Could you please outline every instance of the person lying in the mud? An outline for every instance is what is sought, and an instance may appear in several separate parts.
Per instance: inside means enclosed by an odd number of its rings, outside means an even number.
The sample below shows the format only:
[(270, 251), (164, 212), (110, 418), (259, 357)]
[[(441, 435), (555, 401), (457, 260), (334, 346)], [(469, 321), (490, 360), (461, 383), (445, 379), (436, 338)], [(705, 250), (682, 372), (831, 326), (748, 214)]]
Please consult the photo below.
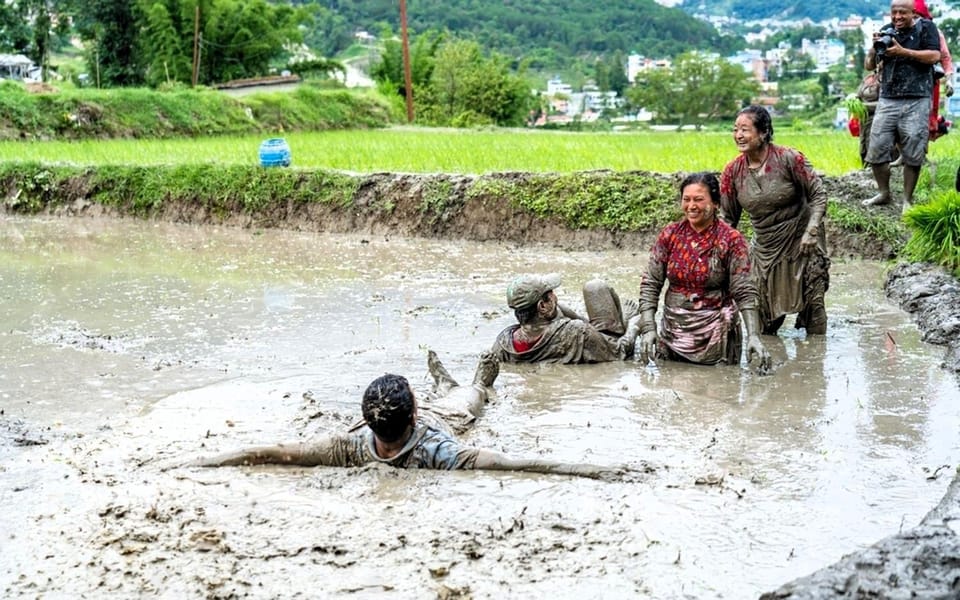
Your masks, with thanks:
[(499, 333), (492, 350), (502, 362), (594, 363), (628, 359), (633, 356), (640, 325), (638, 304), (631, 300), (622, 305), (616, 292), (606, 282), (596, 279), (587, 282), (582, 291), (588, 317), (584, 317), (559, 302), (554, 290), (562, 284), (559, 275), (520, 275), (511, 282), (507, 290), (507, 305), (513, 309), (518, 322)]
[(499, 361), (490, 353), (482, 354), (472, 385), (459, 386), (431, 350), (427, 365), (435, 381), (434, 388), (435, 402), (419, 405), (407, 379), (400, 375), (386, 374), (374, 380), (365, 390), (361, 406), (364, 420), (344, 434), (326, 436), (315, 441), (253, 447), (189, 462), (182, 466), (209, 467), (271, 464), (355, 467), (377, 462), (400, 468), (508, 470), (612, 479), (624, 473), (625, 469), (584, 464), (572, 464), (539, 459), (512, 458), (495, 451), (466, 446), (454, 434), (468, 429), (492, 394), (492, 386), (499, 372)]

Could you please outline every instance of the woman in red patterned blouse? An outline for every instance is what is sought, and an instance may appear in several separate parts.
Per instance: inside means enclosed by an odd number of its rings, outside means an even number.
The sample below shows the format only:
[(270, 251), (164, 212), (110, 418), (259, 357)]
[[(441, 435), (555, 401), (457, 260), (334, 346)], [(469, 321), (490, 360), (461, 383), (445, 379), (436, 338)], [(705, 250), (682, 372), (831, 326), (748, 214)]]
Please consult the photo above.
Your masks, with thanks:
[[(701, 172), (687, 176), (681, 185), (681, 207), (685, 218), (664, 228), (653, 246), (647, 269), (640, 286), (640, 306), (642, 317), (641, 357), (644, 361), (657, 357), (707, 364), (725, 363), (740, 365), (742, 338), (739, 315), (743, 317), (747, 332), (747, 361), (758, 356), (761, 369), (770, 369), (770, 357), (759, 338), (758, 292), (751, 275), (747, 244), (742, 234), (718, 218), (720, 203), (719, 181), (713, 173)], [(670, 282), (664, 298), (663, 313), (659, 333), (654, 319), (664, 282)]]

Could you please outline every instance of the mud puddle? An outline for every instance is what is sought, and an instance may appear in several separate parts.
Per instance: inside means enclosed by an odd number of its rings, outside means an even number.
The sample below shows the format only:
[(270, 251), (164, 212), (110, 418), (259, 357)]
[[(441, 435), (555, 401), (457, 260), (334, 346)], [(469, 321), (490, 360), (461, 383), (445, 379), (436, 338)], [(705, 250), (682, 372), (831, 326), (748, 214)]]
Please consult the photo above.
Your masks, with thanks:
[(561, 299), (578, 305), (579, 285), (601, 275), (625, 295), (635, 295), (646, 249), (588, 252), (482, 244), (192, 227), (121, 220), (0, 219), (0, 540), (0, 589), (6, 597), (101, 595), (188, 597), (460, 597), (564, 597), (739, 598), (755, 596), (919, 521), (941, 496), (960, 455), (960, 392), (953, 377), (937, 368), (942, 349), (922, 343), (908, 316), (882, 297), (883, 264), (836, 261), (828, 299), (829, 335), (809, 339), (791, 329), (765, 341), (778, 364), (775, 374), (762, 378), (745, 369), (664, 364), (652, 370), (637, 363), (503, 368), (497, 398), (467, 438), (473, 443), (519, 455), (541, 455), (560, 460), (656, 467), (655, 472), (612, 483), (539, 475), (271, 468), (159, 471), (158, 461), (312, 436), (356, 421), (361, 390), (383, 371), (405, 373), (418, 389), (427, 389), (426, 347), (436, 350), (454, 376), (469, 381), (476, 356), (513, 317), (504, 307), (504, 286), (517, 270), (562, 272)]

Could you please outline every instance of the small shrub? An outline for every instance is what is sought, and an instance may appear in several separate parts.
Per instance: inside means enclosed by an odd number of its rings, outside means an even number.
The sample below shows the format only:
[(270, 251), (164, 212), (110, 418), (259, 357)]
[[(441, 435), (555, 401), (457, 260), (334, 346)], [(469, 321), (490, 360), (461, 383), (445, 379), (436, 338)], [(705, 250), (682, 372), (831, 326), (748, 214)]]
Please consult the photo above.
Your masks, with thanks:
[(935, 263), (952, 270), (955, 275), (960, 276), (960, 194), (951, 190), (934, 194), (930, 202), (912, 207), (904, 215), (904, 220), (912, 232), (912, 236), (904, 248), (904, 254), (914, 261)]

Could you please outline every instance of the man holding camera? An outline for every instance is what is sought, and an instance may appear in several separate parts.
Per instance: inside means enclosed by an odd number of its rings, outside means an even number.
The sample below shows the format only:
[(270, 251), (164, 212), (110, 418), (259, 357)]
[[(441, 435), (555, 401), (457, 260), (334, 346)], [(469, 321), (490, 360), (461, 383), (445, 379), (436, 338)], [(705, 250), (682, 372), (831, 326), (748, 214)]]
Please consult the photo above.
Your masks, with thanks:
[(869, 146), (865, 160), (870, 164), (878, 187), (878, 194), (862, 203), (867, 207), (891, 203), (890, 180), (890, 165), (895, 147), (899, 146), (902, 157), (904, 186), (904, 211), (911, 205), (921, 166), (924, 161), (928, 138), (928, 122), (931, 105), (931, 95), (935, 83), (934, 66), (941, 59), (939, 33), (933, 22), (916, 16), (913, 0), (891, 0), (891, 22), (873, 36), (873, 44), (865, 56), (865, 68), (872, 71), (879, 64), (881, 72), (880, 95), (870, 134)]

